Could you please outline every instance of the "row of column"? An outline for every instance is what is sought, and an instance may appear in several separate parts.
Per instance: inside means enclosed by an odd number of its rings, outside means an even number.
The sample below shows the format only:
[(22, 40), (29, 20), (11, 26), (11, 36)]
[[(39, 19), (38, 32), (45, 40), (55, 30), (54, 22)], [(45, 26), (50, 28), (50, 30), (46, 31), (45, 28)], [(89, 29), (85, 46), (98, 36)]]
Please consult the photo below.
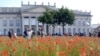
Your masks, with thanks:
[[(28, 25), (30, 30), (31, 29), (32, 29), (31, 25), (32, 27), (32, 22), (35, 22), (30, 19), (36, 19), (35, 24), (36, 27), (35, 28), (37, 33), (39, 27), (38, 26), (38, 20), (36, 16), (36, 18), (32, 18), (30, 17), (26, 19), (30, 22), (27, 23), (29, 24), (25, 24)], [(26, 25), (24, 24), (26, 18), (22, 17), (22, 35), (25, 29), (24, 26)]]
[[(59, 25), (55, 26), (55, 29), (52, 27), (52, 25), (49, 25), (49, 27), (48, 27), (48, 31), (50, 35), (53, 34), (53, 33), (56, 34), (57, 33), (62, 35), (63, 34), (63, 29), (62, 26), (58, 26)], [(30, 17), (28, 19), (29, 20), (29, 29), (31, 29), (32, 24), (31, 24), (32, 23), (32, 20), (31, 19), (36, 19), (35, 25), (36, 26), (35, 29), (36, 29), (36, 32), (39, 31), (39, 22), (38, 22), (38, 18), (36, 17), (36, 18), (32, 18)], [(24, 29), (24, 23), (23, 23), (24, 22), (24, 18), (22, 18), (22, 32), (24, 32), (25, 29)], [(46, 32), (47, 32), (46, 24), (43, 26), (44, 29), (43, 29), (44, 33), (48, 34)], [(68, 29), (65, 28), (64, 32), (65, 31), (65, 33), (69, 33), (68, 31)], [(71, 28), (71, 32), (69, 32), (73, 34), (73, 29)], [(79, 30), (77, 29), (76, 31)], [(81, 28), (80, 28), (81, 29)], [(86, 29), (86, 28), (85, 28)], [(80, 31), (81, 31), (81, 30)], [(36, 34), (37, 34), (37, 33)]]
[[(73, 26), (72, 28), (71, 26), (70, 31), (68, 26), (68, 28), (64, 28), (64, 32), (67, 33), (71, 33), (72, 35), (76, 33), (83, 33), (87, 35), (89, 34), (90, 31), (91, 33), (91, 28), (87, 27), (85, 28), (80, 28), (80, 30), (79, 32), (79, 28), (75, 28), (75, 31)], [(51, 35), (54, 34), (58, 33), (56, 34), (61, 34), (62, 35), (63, 34), (63, 30), (62, 26), (57, 25), (57, 27), (56, 25), (54, 29), (51, 24), (50, 26), (49, 24), (48, 31), (50, 32), (47, 32)], [(47, 29), (45, 24), (45, 30)], [(65, 27), (67, 27), (66, 25)], [(83, 30), (84, 29), (84, 32)], [(45, 32), (46, 32), (47, 31), (45, 31)]]

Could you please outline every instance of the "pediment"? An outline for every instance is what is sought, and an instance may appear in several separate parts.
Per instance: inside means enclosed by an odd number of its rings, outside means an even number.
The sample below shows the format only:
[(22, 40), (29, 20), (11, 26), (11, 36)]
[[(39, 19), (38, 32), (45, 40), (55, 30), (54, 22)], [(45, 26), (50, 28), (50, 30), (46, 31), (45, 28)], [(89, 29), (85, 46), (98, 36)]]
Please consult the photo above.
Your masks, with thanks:
[(35, 7), (37, 8), (33, 8), (29, 10), (27, 11), (29, 12), (45, 12), (46, 10), (46, 8), (42, 7)]

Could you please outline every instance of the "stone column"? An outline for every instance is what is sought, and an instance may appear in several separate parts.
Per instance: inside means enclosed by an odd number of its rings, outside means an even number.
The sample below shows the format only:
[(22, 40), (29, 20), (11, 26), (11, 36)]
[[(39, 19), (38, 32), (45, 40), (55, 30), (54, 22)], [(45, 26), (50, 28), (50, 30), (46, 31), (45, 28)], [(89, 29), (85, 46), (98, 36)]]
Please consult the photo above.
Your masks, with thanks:
[(39, 26), (38, 19), (36, 16), (36, 36), (37, 34)]
[(44, 24), (43, 29), (44, 33), (47, 34), (46, 29), (46, 24)]
[(23, 19), (25, 18), (21, 17), (22, 21), (21, 20), (22, 26), (22, 36), (24, 31), (25, 29), (24, 28)]
[[(60, 32), (62, 36), (63, 34), (63, 28), (64, 27), (60, 26)], [(65, 31), (64, 30), (64, 32), (65, 32)]]
[(49, 25), (49, 34), (52, 35), (52, 27), (53, 26)]
[(29, 17), (29, 29), (31, 29), (31, 17)]
[(51, 34), (53, 34), (53, 26), (51, 24)]

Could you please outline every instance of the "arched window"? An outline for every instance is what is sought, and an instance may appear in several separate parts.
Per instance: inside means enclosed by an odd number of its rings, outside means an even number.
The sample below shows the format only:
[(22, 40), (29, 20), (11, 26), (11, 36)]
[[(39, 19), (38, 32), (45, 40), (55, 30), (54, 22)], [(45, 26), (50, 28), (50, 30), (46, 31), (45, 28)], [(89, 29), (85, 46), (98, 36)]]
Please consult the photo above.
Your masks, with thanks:
[(85, 33), (85, 28), (83, 28), (83, 33)]
[(68, 28), (68, 33), (71, 33), (71, 28)]
[(20, 35), (21, 31), (18, 27), (17, 31), (17, 35)]
[(81, 21), (78, 21), (78, 26), (81, 26)]
[(20, 20), (16, 20), (16, 26), (21, 26), (21, 21)]
[(3, 29), (4, 35), (8, 35), (5, 33), (7, 33), (7, 29)]
[(76, 28), (73, 28), (73, 34), (77, 33), (76, 32)]
[(90, 32), (88, 27), (87, 32), (88, 34)]
[(3, 22), (2, 20), (3, 26), (7, 26), (7, 20), (3, 20)]
[(76, 26), (77, 24), (75, 20), (73, 25)]
[(14, 26), (14, 22), (15, 24), (14, 20), (10, 20), (10, 22), (9, 20), (10, 26)]
[(84, 27), (85, 25), (85, 21), (84, 20), (82, 24), (83, 24)]
[(81, 33), (81, 29), (79, 27), (78, 29), (78, 33)]

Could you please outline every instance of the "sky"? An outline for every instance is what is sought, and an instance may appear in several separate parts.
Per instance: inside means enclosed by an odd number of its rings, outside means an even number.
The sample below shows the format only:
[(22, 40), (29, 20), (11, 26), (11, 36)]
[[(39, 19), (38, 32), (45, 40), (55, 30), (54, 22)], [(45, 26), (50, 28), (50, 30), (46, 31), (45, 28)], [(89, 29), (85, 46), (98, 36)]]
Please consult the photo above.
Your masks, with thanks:
[(0, 0), (0, 7), (20, 7), (21, 5), (21, 1), (23, 1), (24, 4), (28, 4), (28, 1), (31, 3), (29, 4), (33, 4), (33, 6), (35, 1), (37, 2), (35, 3), (39, 5), (43, 3), (41, 2), (44, 2), (44, 5), (48, 5), (48, 1), (50, 4), (50, 5), (54, 5), (54, 3), (56, 3), (56, 7), (59, 8), (63, 7), (62, 6), (66, 7), (70, 9), (84, 11), (82, 12), (88, 11), (86, 12), (91, 12), (92, 18), (90, 19), (92, 19), (91, 23), (94, 24), (98, 24), (99, 23), (100, 25), (100, 13), (99, 15), (100, 11), (100, 5), (99, 7), (100, 3), (100, 0), (7, 0)]

